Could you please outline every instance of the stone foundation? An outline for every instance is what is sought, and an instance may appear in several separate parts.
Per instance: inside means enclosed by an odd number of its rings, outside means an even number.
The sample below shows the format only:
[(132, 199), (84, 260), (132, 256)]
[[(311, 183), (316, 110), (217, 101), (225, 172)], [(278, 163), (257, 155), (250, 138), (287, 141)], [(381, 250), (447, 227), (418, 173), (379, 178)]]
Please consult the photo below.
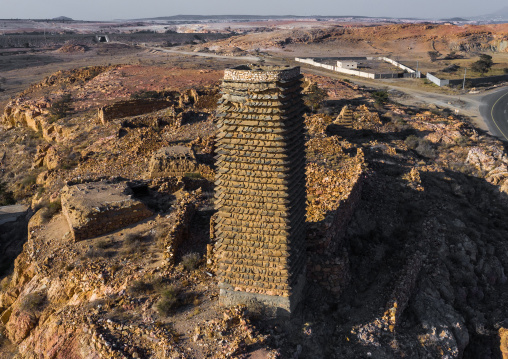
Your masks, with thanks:
[(98, 236), (127, 226), (142, 220), (152, 215), (151, 211), (147, 209), (143, 203), (133, 198), (130, 189), (125, 182), (118, 183), (95, 182), (63, 187), (61, 197), (62, 211), (69, 224), (74, 240), (78, 241)]
[(232, 306), (242, 304), (249, 308), (254, 308), (258, 306), (262, 306), (263, 314), (270, 317), (287, 318), (296, 310), (297, 306), (301, 300), (305, 282), (305, 273), (302, 273), (297, 282), (299, 287), (294, 288), (293, 293), (291, 297), (285, 297), (238, 291), (222, 288), (220, 290), (220, 304), (227, 306)]

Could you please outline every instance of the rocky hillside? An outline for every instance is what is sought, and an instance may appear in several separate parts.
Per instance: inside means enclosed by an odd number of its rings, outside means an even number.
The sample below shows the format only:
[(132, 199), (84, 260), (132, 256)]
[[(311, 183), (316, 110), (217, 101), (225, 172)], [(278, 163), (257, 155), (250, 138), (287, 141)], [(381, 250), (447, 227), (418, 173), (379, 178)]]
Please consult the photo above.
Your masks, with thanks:
[[(86, 70), (59, 74), (27, 90), (8, 105), (4, 113), (2, 135), (3, 191), (30, 204), (35, 213), (28, 224), (28, 237), (18, 258), (5, 258), (13, 263), (11, 272), (3, 275), (0, 296), (0, 356), (7, 358), (242, 358), (501, 358), (508, 327), (508, 257), (506, 213), (508, 209), (508, 157), (502, 143), (473, 127), (468, 120), (441, 109), (412, 108), (392, 103), (376, 103), (369, 91), (342, 81), (313, 77), (305, 82), (306, 102), (316, 110), (307, 114), (307, 161), (308, 283), (303, 304), (289, 323), (265, 319), (262, 307), (219, 308), (214, 260), (213, 201), (215, 110), (220, 72), (123, 66)], [(168, 102), (166, 109), (100, 121), (99, 108), (130, 99), (158, 98)], [(333, 100), (321, 102), (319, 88), (324, 88)]]
[(483, 51), (508, 52), (508, 28), (506, 24), (492, 25), (467, 25), (463, 26), (447, 25), (413, 24), (392, 24), (367, 27), (323, 27), (319, 28), (288, 30), (279, 30), (268, 32), (257, 32), (205, 44), (209, 49), (225, 51), (229, 48), (235, 48), (246, 51), (258, 49), (263, 50), (275, 50), (283, 48), (294, 49), (301, 45), (312, 45), (319, 44), (322, 51), (333, 47), (342, 49), (343, 56), (349, 52), (348, 48), (361, 50), (364, 56), (368, 53), (388, 53), (405, 54), (408, 49), (418, 52), (425, 52), (429, 50), (475, 52)]

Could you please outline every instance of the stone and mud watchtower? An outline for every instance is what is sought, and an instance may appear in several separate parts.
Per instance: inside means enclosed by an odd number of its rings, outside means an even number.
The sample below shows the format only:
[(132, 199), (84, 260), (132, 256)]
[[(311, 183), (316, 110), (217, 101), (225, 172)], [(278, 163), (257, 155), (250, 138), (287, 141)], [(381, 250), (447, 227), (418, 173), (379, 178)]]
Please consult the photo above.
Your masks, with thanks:
[(216, 192), (215, 205), (218, 212), (216, 226), (220, 296), (220, 302), (225, 305), (231, 305), (256, 301), (262, 303), (272, 316), (285, 316), (293, 312), (300, 299), (305, 280), (305, 213), (306, 203), (304, 129), (303, 116), (304, 106), (301, 93), (301, 76), (299, 67), (264, 66), (248, 65), (225, 70), (218, 116), (217, 161)]

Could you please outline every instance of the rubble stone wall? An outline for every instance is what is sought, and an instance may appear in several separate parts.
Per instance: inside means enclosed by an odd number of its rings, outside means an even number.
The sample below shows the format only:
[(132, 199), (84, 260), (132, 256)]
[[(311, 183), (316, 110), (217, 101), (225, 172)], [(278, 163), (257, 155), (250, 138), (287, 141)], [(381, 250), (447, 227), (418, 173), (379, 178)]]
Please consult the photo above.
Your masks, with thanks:
[[(94, 237), (114, 231), (118, 229), (126, 227), (131, 224), (138, 222), (148, 217), (152, 214), (143, 204), (140, 203), (128, 208), (120, 208), (105, 212), (99, 212), (89, 217), (89, 225), (78, 227), (73, 227), (71, 230), (75, 241), (79, 241)], [(69, 214), (64, 208), (63, 213), (69, 223)]]
[(322, 250), (333, 253), (335, 251), (342, 245), (342, 241), (345, 235), (346, 229), (349, 222), (352, 218), (359, 202), (360, 202), (363, 183), (363, 177), (359, 176), (357, 181), (351, 190), (349, 197), (342, 201), (338, 209), (332, 214), (333, 218), (331, 225), (327, 231), (320, 246)]
[(172, 226), (163, 241), (164, 253), (164, 257), (172, 264), (174, 264), (175, 254), (179, 246), (187, 237), (188, 230), (196, 210), (197, 198), (201, 195), (201, 191), (197, 190), (191, 194), (189, 194), (180, 200), (171, 215), (172, 221)]
[(305, 214), (306, 208), (304, 131), (303, 112), (305, 108), (301, 96), (301, 75), (298, 67), (269, 67), (250, 65), (226, 70), (222, 87), (223, 95), (218, 117), (216, 195), (215, 204), (218, 211), (216, 228), (220, 298), (222, 304), (229, 305), (254, 301), (262, 302), (277, 315), (289, 314), (297, 305), (305, 280), (306, 263), (305, 256)]
[(363, 184), (363, 175), (360, 175), (356, 183), (352, 188), (349, 196), (341, 202), (337, 210), (330, 214), (332, 218), (331, 225), (324, 231), (325, 233), (318, 243), (311, 243), (308, 253), (308, 268), (307, 277), (309, 281), (318, 283), (321, 287), (330, 291), (335, 295), (340, 295), (343, 290), (348, 284), (351, 279), (349, 258), (343, 242), (347, 227), (353, 216), (360, 202)]
[(134, 100), (122, 101), (110, 105), (99, 108), (98, 113), (99, 118), (103, 124), (114, 119), (140, 115), (163, 109), (171, 106), (172, 102), (166, 100), (150, 99), (138, 99)]

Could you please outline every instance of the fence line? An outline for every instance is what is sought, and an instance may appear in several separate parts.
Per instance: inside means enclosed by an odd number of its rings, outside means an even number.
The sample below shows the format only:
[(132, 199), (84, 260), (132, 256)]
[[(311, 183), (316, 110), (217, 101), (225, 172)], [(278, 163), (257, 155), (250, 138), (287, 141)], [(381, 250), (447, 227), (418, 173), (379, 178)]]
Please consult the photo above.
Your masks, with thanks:
[[(357, 70), (346, 69), (336, 66), (324, 64), (318, 62), (311, 58), (300, 58), (296, 57), (295, 61), (312, 65), (313, 66), (324, 68), (333, 71), (346, 74), (367, 78), (374, 79), (378, 79), (399, 77), (399, 75), (395, 76), (395, 73), (370, 73), (364, 72)], [(413, 74), (417, 77), (420, 77), (420, 72), (410, 68), (391, 59), (384, 57), (349, 57), (345, 58), (340, 58), (337, 60), (374, 60), (374, 59), (388, 62), (393, 65), (406, 71), (411, 74)]]
[[(426, 77), (428, 80), (441, 87), (444, 86), (461, 85), (465, 81), (462, 79), (441, 79), (430, 73), (427, 73)], [(476, 78), (466, 78), (466, 82), (468, 82), (475, 85), (492, 82), (508, 81), (508, 75), (500, 75), (496, 76), (491, 76)]]

